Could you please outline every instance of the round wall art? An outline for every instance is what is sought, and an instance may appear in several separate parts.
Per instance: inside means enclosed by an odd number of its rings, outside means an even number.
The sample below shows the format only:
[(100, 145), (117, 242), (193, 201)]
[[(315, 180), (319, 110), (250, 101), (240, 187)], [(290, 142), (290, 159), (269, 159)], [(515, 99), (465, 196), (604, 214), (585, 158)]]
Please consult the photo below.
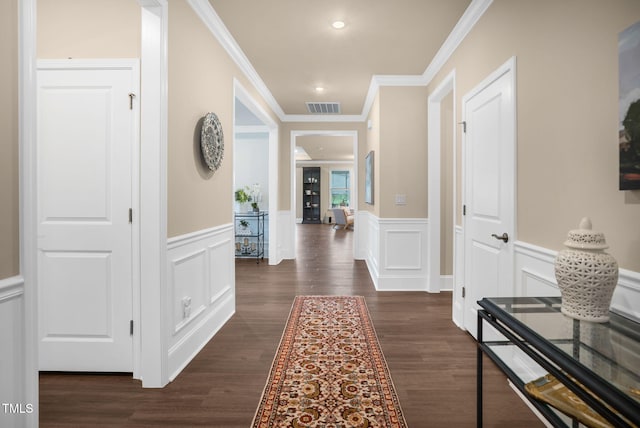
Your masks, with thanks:
[(224, 153), (224, 139), (222, 127), (220, 121), (215, 113), (209, 112), (205, 116), (201, 132), (201, 148), (204, 160), (210, 170), (214, 172), (221, 166)]

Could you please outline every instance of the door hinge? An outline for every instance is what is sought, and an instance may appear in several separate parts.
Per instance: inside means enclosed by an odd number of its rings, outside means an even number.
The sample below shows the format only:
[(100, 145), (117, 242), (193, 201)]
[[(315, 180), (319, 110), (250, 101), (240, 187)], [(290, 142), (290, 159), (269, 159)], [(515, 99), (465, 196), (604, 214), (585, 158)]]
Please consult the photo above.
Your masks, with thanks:
[(465, 298), (466, 296), (466, 289), (463, 285), (462, 290), (462, 298)]
[(130, 99), (129, 102), (130, 100), (130, 110), (133, 110), (133, 101), (136, 96), (134, 93), (129, 93), (128, 95)]
[(134, 328), (134, 321), (132, 320), (130, 320), (130, 335), (133, 336)]
[(466, 133), (467, 131), (467, 122), (465, 121), (460, 122), (458, 123), (463, 125), (463, 132)]
[(463, 216), (466, 216), (466, 205), (467, 204), (463, 205), (463, 211), (462, 209), (463, 213), (462, 211)]
[(129, 208), (128, 217), (129, 223), (132, 224), (133, 218), (133, 213), (132, 208)]

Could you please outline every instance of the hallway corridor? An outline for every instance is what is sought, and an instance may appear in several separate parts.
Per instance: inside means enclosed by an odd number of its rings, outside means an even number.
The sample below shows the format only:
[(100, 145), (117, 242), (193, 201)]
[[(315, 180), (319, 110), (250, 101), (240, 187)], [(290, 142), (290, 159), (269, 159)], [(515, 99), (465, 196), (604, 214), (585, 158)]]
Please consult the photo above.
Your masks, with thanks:
[[(328, 225), (297, 225), (297, 259), (284, 261), (278, 267), (247, 260), (236, 260), (236, 282), (237, 304), (236, 313), (175, 380), (163, 389), (144, 389), (128, 375), (63, 374), (47, 373), (40, 376), (40, 427), (184, 427), (199, 426), (229, 428), (249, 427), (259, 401), (272, 361), (295, 295), (364, 295), (393, 378), (408, 426), (414, 428), (437, 427), (475, 427), (476, 348), (472, 337), (456, 327), (451, 320), (451, 293), (432, 294), (412, 292), (376, 292), (364, 262), (352, 260), (352, 231), (334, 230)], [(487, 361), (485, 368), (485, 427), (534, 427), (542, 425), (508, 386), (505, 377)]]

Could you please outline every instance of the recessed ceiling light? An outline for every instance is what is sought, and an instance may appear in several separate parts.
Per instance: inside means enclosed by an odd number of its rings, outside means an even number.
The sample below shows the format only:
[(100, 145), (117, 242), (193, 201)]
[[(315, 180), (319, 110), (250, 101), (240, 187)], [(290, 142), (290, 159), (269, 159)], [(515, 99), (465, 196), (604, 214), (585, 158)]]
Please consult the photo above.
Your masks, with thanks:
[(343, 21), (337, 20), (332, 23), (332, 27), (335, 29), (343, 29), (345, 26), (345, 22)]
[(325, 88), (320, 86), (316, 86), (318, 87), (315, 87), (315, 91), (316, 93), (320, 93), (324, 92)]

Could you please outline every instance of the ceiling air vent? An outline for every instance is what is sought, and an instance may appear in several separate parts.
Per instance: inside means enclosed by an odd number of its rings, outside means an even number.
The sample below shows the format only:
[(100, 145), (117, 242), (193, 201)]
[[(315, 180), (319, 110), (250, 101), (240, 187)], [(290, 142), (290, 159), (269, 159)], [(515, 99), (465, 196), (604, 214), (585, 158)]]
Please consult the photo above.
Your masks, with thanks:
[(308, 108), (309, 113), (314, 114), (340, 114), (340, 103), (336, 102), (306, 102), (307, 110)]

